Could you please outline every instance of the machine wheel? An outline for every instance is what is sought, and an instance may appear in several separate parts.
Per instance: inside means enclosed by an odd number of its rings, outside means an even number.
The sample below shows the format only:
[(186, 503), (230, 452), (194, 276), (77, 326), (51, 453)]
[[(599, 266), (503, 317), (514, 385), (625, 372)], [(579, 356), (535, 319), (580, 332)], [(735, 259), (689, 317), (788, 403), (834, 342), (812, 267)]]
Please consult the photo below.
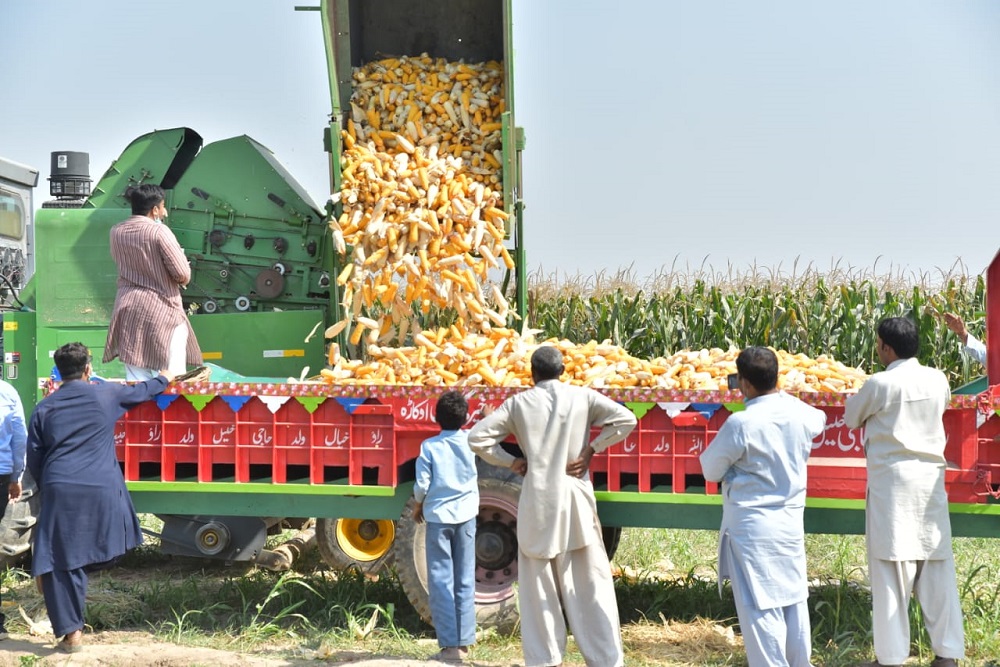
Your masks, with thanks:
[[(480, 627), (495, 627), (502, 631), (510, 631), (515, 627), (518, 617), (515, 584), (517, 577), (516, 515), (521, 486), (521, 478), (508, 472), (506, 480), (480, 475), (479, 483), (480, 499), (480, 511), (477, 521), (476, 550), (476, 606), (477, 622)], [(426, 533), (425, 524), (416, 524), (412, 515), (415, 502), (410, 498), (398, 523), (398, 533), (394, 550), (399, 581), (411, 603), (422, 619), (431, 624), (427, 580), (425, 538)]]
[(392, 563), (393, 545), (396, 539), (396, 526), (394, 520), (382, 519), (320, 518), (316, 524), (316, 540), (322, 559), (332, 568), (338, 571), (352, 569), (369, 574), (375, 574)]
[(619, 545), (622, 533), (622, 528), (615, 526), (602, 526), (602, 536), (606, 551), (609, 561), (613, 559)]
[(29, 472), (25, 470), (22, 480), (22, 495), (18, 501), (7, 504), (6, 510), (0, 522), (0, 567), (16, 566), (29, 557), (31, 535), (39, 511), (40, 499), (36, 485)]

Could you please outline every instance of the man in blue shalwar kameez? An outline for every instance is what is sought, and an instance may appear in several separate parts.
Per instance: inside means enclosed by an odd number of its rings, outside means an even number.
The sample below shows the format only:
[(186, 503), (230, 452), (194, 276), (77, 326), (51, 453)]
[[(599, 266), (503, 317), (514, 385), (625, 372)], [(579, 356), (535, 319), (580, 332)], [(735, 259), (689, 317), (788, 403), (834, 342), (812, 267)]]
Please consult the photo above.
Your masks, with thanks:
[(139, 523), (115, 456), (114, 443), (115, 423), (127, 410), (158, 395), (173, 378), (162, 374), (154, 379), (132, 385), (88, 382), (91, 371), (89, 350), (81, 343), (69, 343), (57, 349), (53, 357), (63, 381), (61, 387), (38, 404), (29, 421), (26, 462), (40, 489), (41, 507), (34, 533), (32, 574), (39, 578), (55, 636), (63, 638), (58, 647), (66, 652), (81, 650), (88, 573), (106, 567), (142, 541)]
[(746, 409), (729, 417), (700, 458), (705, 479), (723, 483), (723, 518), (720, 531), (719, 578), (730, 578), (750, 667), (809, 667), (811, 647), (803, 519), (807, 475), (806, 466), (814, 438), (824, 430), (826, 414), (777, 389), (778, 361), (773, 351), (763, 347), (747, 347), (737, 356), (738, 384), (744, 396)]

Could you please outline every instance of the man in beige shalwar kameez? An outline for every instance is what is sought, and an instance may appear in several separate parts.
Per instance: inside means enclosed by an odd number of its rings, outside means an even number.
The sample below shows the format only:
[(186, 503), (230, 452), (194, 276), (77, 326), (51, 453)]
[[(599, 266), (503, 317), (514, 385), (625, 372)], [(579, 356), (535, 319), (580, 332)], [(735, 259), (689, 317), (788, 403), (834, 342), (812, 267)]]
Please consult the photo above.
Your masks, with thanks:
[(845, 422), (850, 429), (863, 426), (867, 467), (866, 537), (872, 594), (874, 647), (877, 660), (870, 666), (902, 665), (910, 654), (910, 630), (908, 608), (911, 593), (918, 597), (935, 657), (931, 667), (955, 667), (964, 655), (963, 619), (957, 588), (947, 496), (944, 483), (946, 463), (944, 456), (946, 440), (942, 419), (951, 397), (947, 379), (939, 370), (922, 366), (916, 358), (919, 347), (917, 324), (906, 318), (888, 318), (878, 324), (877, 353), (886, 370), (872, 375), (857, 394), (846, 399)]
[[(561, 664), (566, 645), (564, 614), (588, 667), (619, 667), (624, 664), (618, 612), (609, 562), (604, 548), (588, 466), (592, 456), (624, 438), (636, 426), (636, 418), (628, 409), (593, 390), (562, 383), (563, 361), (561, 352), (553, 346), (542, 346), (531, 357), (534, 387), (510, 398), (470, 430), (469, 443), (473, 450), (487, 461), (525, 474), (519, 505), (517, 531), (521, 630), (525, 667), (545, 667)], [(515, 436), (528, 464), (504, 451), (498, 444), (509, 435)], [(600, 434), (590, 443), (591, 427), (602, 427)]]

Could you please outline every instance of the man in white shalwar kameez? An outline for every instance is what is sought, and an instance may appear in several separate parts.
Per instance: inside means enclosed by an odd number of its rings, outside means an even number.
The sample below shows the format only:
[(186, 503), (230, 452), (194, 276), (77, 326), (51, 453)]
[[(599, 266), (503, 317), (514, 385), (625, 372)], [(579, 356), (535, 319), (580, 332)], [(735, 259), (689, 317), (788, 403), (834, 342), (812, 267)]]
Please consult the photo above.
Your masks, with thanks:
[(982, 366), (986, 367), (986, 347), (984, 343), (968, 332), (964, 320), (953, 313), (945, 313), (943, 316), (947, 327), (956, 334), (962, 343), (964, 354), (975, 360)]
[(806, 492), (807, 464), (814, 438), (824, 430), (826, 414), (777, 389), (778, 361), (774, 351), (764, 347), (748, 347), (737, 356), (738, 382), (747, 408), (730, 416), (700, 458), (704, 476), (709, 481), (722, 482), (723, 512), (719, 548), (719, 578), (731, 580), (738, 616), (750, 667), (810, 667), (811, 645), (803, 519)]
[(946, 463), (944, 456), (946, 438), (942, 418), (950, 400), (950, 389), (944, 373), (921, 365), (916, 357), (920, 345), (916, 323), (906, 318), (888, 318), (878, 324), (877, 353), (886, 370), (872, 375), (855, 395), (846, 400), (845, 423), (850, 429), (863, 426), (867, 468), (866, 536), (872, 595), (874, 648), (877, 660), (870, 665), (901, 665), (910, 654), (909, 602), (912, 593), (918, 597), (935, 657), (931, 667), (955, 667), (964, 655), (964, 632), (951, 541), (950, 519), (944, 482)]
[[(565, 617), (588, 667), (622, 667), (624, 658), (618, 611), (609, 561), (605, 551), (588, 467), (592, 456), (624, 438), (636, 425), (636, 418), (628, 409), (592, 389), (565, 384), (559, 380), (564, 368), (562, 354), (555, 346), (541, 346), (531, 356), (534, 387), (513, 396), (472, 428), (468, 435), (470, 447), (490, 464), (509, 467), (525, 475), (520, 497), (517, 527), (520, 624), (525, 667), (546, 667), (561, 664), (566, 647)], [(526, 459), (516, 459), (498, 445), (509, 435), (514, 435)], [(598, 436), (591, 442), (591, 427), (602, 427)]]

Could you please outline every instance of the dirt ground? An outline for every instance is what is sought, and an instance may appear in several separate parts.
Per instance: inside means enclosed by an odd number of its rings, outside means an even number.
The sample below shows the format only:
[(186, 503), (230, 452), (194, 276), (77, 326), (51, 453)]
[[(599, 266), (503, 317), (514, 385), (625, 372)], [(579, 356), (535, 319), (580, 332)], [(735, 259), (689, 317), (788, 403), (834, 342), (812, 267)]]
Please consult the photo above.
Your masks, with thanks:
[[(177, 645), (158, 641), (148, 633), (136, 632), (104, 632), (85, 635), (85, 646), (81, 652), (70, 655), (56, 649), (52, 638), (45, 638), (22, 634), (11, 634), (10, 638), (0, 642), (0, 667), (24, 667), (28, 665), (59, 665), (89, 667), (125, 667), (135, 665), (146, 665), (154, 667), (287, 667), (322, 664), (330, 666), (349, 665), (353, 667), (400, 667), (445, 665), (449, 663), (380, 656), (357, 652), (345, 652), (323, 655), (311, 650), (303, 650), (301, 658), (268, 657), (262, 654), (248, 654), (208, 648)], [(501, 667), (493, 663), (468, 662), (473, 667)], [(437, 647), (428, 643), (428, 652), (432, 653)]]

